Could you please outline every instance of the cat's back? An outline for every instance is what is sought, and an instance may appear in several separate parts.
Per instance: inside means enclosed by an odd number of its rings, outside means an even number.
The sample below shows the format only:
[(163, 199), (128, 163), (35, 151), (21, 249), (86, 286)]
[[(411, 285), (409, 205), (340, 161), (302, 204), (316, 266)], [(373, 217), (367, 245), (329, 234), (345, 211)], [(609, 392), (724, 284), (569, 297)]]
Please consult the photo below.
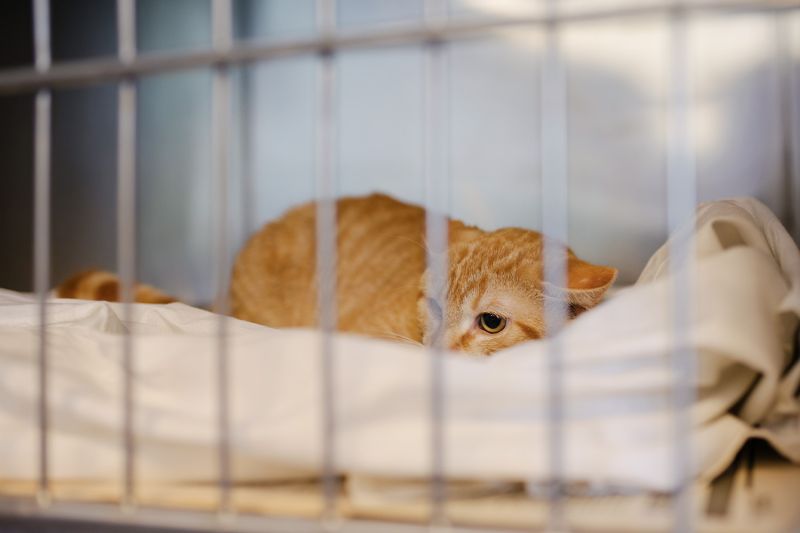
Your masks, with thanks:
[[(424, 268), (424, 210), (381, 194), (374, 194), (369, 196), (345, 198), (337, 201), (337, 307), (339, 329), (381, 336), (384, 330), (411, 337), (417, 330), (415, 307), (419, 292), (419, 281)], [(251, 237), (237, 258), (231, 282), (232, 313), (239, 318), (277, 327), (312, 326), (316, 324), (316, 203), (309, 203), (292, 209), (279, 219), (268, 224)], [(398, 324), (398, 319), (409, 323)]]

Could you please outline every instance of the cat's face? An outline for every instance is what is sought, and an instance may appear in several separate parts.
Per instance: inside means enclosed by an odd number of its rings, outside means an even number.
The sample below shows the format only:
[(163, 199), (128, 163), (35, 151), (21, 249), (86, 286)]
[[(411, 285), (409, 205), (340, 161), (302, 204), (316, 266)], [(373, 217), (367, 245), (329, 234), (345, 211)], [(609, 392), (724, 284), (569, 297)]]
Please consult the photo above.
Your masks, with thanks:
[(443, 311), (431, 298), (423, 298), (419, 305), (420, 318), (423, 322), (425, 344), (431, 343), (434, 336), (441, 336), (439, 341), (444, 348), (485, 355), (524, 341), (542, 338), (546, 335), (545, 303), (560, 300), (570, 319), (597, 304), (616, 277), (616, 269), (586, 263), (567, 250), (567, 287), (551, 287), (542, 282), (542, 245), (540, 233), (514, 228), (509, 228), (483, 234), (468, 241), (451, 245), (448, 256), (447, 303)]

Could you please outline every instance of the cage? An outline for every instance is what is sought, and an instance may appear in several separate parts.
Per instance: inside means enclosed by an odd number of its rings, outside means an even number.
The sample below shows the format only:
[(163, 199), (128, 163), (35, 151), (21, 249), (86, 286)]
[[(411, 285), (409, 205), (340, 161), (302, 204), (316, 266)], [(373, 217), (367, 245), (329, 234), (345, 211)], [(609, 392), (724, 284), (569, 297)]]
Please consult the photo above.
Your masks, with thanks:
[[(799, 486), (797, 324), (800, 169), (798, 94), (798, 2), (791, 0), (412, 0), (140, 0), (51, 2), (14, 0), (1, 7), (0, 151), (3, 268), (0, 304), (0, 426), (6, 436), (0, 466), (0, 525), (10, 530), (287, 531), (547, 530), (552, 531), (788, 531), (800, 525), (790, 494)], [(416, 349), (336, 334), (336, 198), (376, 191), (426, 207), (426, 266), (433, 273), (446, 274), (447, 216), (488, 229), (513, 226), (538, 229), (591, 260), (618, 268), (620, 289), (604, 305), (545, 341), (479, 362), (448, 353), (438, 340)], [(230, 320), (227, 295), (235, 253), (261, 225), (308, 199), (317, 201), (316, 267), (319, 277), (319, 331), (272, 332)], [(53, 300), (50, 289), (70, 275), (94, 266), (120, 274), (121, 304)], [(193, 305), (215, 311), (132, 303), (134, 280), (144, 280)], [(544, 280), (563, 287), (564, 265), (545, 261)], [(568, 311), (556, 305), (543, 320), (560, 331)]]

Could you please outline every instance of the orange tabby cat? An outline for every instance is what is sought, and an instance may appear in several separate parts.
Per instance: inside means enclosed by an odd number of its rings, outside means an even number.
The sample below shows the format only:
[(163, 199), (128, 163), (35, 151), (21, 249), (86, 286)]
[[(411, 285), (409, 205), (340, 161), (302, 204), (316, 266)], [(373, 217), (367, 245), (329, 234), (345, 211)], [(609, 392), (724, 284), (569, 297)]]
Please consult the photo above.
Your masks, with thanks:
[[(597, 304), (616, 277), (616, 269), (586, 263), (567, 250), (567, 288), (546, 288), (542, 281), (542, 235), (536, 232), (517, 228), (508, 228), (487, 232), (451, 219), (449, 225), (447, 307), (438, 319), (445, 347), (477, 354), (488, 354), (520, 342), (545, 336), (544, 307), (546, 299), (564, 298), (573, 316)], [(422, 342), (430, 340), (428, 314), (435, 308), (425, 296), (425, 210), (379, 194), (363, 197), (345, 198), (337, 201), (337, 329), (395, 340)], [(316, 204), (310, 203), (295, 208), (254, 234), (239, 254), (233, 270), (230, 298), (233, 317), (275, 327), (311, 327), (317, 324), (316, 267)], [(58, 288), (58, 296), (117, 300), (118, 284), (111, 274), (96, 272), (81, 275)], [(137, 301), (167, 302), (170, 298), (149, 286), (137, 286)], [(104, 291), (87, 289), (92, 282)]]

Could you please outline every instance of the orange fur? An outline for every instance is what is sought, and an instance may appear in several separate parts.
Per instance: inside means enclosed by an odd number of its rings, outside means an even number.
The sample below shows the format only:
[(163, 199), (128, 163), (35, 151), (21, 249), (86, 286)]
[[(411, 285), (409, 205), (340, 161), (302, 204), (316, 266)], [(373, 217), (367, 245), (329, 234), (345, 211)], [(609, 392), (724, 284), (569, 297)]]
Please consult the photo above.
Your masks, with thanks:
[[(546, 336), (543, 314), (547, 301), (562, 300), (571, 318), (597, 304), (616, 277), (616, 269), (584, 263), (563, 246), (567, 275), (566, 287), (550, 287), (542, 281), (542, 236), (536, 232), (512, 227), (489, 232), (450, 219), (446, 292), (447, 304), (440, 320), (441, 341), (449, 348), (479, 354), (489, 354), (513, 344)], [(337, 326), (339, 330), (412, 343), (432, 342), (434, 332), (428, 331), (430, 309), (426, 293), (425, 210), (378, 193), (365, 197), (342, 198), (337, 203), (337, 271), (336, 284)], [(253, 235), (240, 252), (233, 269), (230, 291), (231, 312), (235, 317), (274, 327), (312, 327), (317, 324), (316, 253), (316, 203), (297, 206)], [(57, 290), (60, 297), (117, 300), (119, 287), (115, 276), (102, 272), (88, 272), (67, 281)], [(493, 313), (507, 320), (504, 330), (491, 335), (477, 325), (480, 313)], [(137, 285), (136, 300), (146, 302), (175, 301), (151, 286)]]
[[(487, 354), (523, 341), (545, 336), (543, 313), (545, 297), (564, 299), (573, 316), (597, 304), (616, 276), (616, 270), (583, 262), (566, 248), (568, 284), (565, 288), (550, 290), (542, 284), (542, 236), (537, 232), (516, 228), (486, 232), (451, 219), (448, 226), (449, 236), (447, 303), (444, 319), (443, 341), (447, 347), (474, 353)], [(337, 201), (337, 326), (339, 330), (416, 343), (432, 341), (432, 335), (427, 331), (429, 307), (425, 293), (425, 210), (380, 194), (365, 197), (345, 198)], [(316, 205), (311, 203), (295, 208), (254, 235), (239, 254), (232, 276), (231, 300), (233, 316), (276, 327), (309, 327), (317, 324), (315, 221)], [(491, 335), (477, 326), (476, 317), (482, 312), (494, 312), (508, 319), (505, 330)]]
[[(95, 270), (90, 270), (78, 274), (70, 278), (56, 288), (56, 296), (60, 298), (71, 298), (120, 302), (120, 282), (117, 276), (107, 272)], [(134, 288), (134, 301), (142, 303), (154, 303), (163, 304), (177, 301), (176, 299), (163, 293), (150, 285), (142, 284), (136, 284)]]

